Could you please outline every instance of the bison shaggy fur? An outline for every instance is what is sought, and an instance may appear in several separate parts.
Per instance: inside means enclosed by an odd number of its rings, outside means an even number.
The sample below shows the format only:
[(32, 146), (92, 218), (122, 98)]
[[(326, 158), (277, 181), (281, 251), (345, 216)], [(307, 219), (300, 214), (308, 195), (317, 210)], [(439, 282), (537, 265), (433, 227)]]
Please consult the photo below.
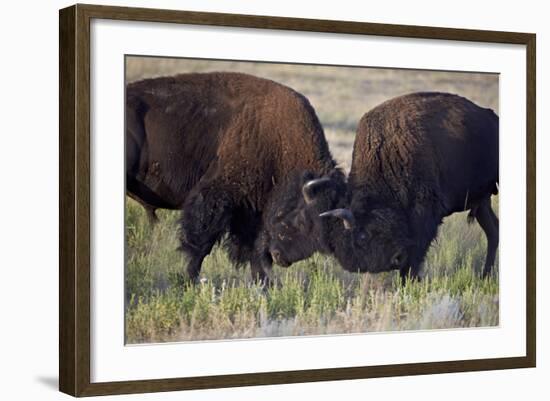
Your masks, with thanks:
[(320, 176), (336, 174), (336, 180), (343, 181), (343, 174), (338, 171), (332, 158), (321, 126), (313, 108), (305, 97), (293, 90), (275, 82), (245, 74), (220, 72), (183, 74), (177, 76), (148, 79), (128, 84), (126, 92), (126, 173), (127, 193), (146, 208), (152, 220), (156, 219), (155, 208), (181, 209), (180, 234), (181, 249), (188, 255), (187, 273), (192, 280), (198, 277), (203, 259), (209, 253), (216, 242), (226, 237), (225, 244), (234, 263), (250, 262), (253, 275), (263, 280), (272, 262), (264, 215), (268, 204), (277, 209), (277, 202), (269, 199), (278, 194), (279, 199), (307, 171)]
[(469, 210), (469, 220), (476, 219), (487, 236), (488, 248), (483, 274), (488, 276), (494, 263), (498, 241), (498, 219), (491, 207), (491, 195), (498, 193), (499, 171), (499, 118), (492, 110), (480, 107), (463, 97), (445, 93), (413, 93), (387, 101), (365, 114), (359, 122), (353, 153), (353, 160), (349, 178), (350, 204), (349, 209), (354, 220), (353, 228), (348, 232), (351, 249), (340, 248), (337, 256), (346, 269), (375, 272), (399, 269), (403, 278), (408, 275), (418, 276), (421, 264), (443, 218), (457, 212)]

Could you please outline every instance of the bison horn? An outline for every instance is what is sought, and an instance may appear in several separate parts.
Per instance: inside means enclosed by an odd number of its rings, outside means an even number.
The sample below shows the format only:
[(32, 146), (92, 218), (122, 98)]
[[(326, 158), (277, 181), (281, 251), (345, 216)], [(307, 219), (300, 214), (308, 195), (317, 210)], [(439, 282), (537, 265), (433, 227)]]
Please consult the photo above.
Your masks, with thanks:
[(339, 218), (343, 220), (344, 226), (346, 230), (352, 229), (353, 226), (355, 222), (355, 219), (352, 212), (348, 209), (344, 209), (342, 208), (340, 209), (336, 209), (325, 212), (320, 214), (319, 216), (322, 217), (328, 217), (330, 216)]
[(311, 203), (314, 199), (313, 193), (315, 189), (326, 184), (331, 181), (331, 179), (327, 177), (323, 177), (323, 178), (314, 179), (309, 181), (305, 184), (303, 185), (302, 189), (302, 193), (305, 200), (307, 204)]

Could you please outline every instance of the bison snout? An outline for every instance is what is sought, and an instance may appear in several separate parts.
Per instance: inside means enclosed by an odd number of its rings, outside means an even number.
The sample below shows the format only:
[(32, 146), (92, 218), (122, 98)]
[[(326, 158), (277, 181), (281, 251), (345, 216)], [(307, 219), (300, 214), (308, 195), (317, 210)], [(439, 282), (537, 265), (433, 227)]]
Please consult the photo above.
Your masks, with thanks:
[(407, 261), (407, 255), (405, 251), (403, 250), (399, 250), (392, 256), (391, 260), (391, 264), (392, 268), (397, 269), (404, 268)]
[(270, 252), (272, 258), (275, 263), (283, 267), (287, 267), (290, 266), (290, 263), (289, 263), (283, 259), (283, 258), (280, 251), (277, 249), (271, 249)]

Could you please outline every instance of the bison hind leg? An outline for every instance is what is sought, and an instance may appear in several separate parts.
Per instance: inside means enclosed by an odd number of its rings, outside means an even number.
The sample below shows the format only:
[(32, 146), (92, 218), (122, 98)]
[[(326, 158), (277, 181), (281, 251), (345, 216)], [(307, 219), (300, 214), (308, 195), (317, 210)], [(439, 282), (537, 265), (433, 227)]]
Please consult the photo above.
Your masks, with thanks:
[(487, 240), (487, 252), (485, 264), (482, 272), (483, 277), (488, 277), (490, 274), (494, 265), (499, 241), (499, 223), (498, 218), (493, 211), (491, 205), (490, 198), (488, 197), (480, 204), (477, 212), (475, 215), (479, 224), (485, 233)]
[(476, 219), (476, 215), (478, 211), (479, 206), (478, 205), (474, 205), (470, 210), (467, 216), (467, 220), (468, 224), (473, 224)]
[(156, 214), (156, 208), (152, 207), (145, 207), (145, 208), (147, 215), (148, 220), (150, 225), (154, 227), (159, 221), (159, 219), (157, 215)]
[(127, 195), (132, 199), (140, 204), (145, 210), (149, 224), (153, 226), (157, 224), (159, 220), (157, 215), (156, 214), (157, 207), (151, 205), (142, 199), (138, 196), (131, 192), (127, 192)]

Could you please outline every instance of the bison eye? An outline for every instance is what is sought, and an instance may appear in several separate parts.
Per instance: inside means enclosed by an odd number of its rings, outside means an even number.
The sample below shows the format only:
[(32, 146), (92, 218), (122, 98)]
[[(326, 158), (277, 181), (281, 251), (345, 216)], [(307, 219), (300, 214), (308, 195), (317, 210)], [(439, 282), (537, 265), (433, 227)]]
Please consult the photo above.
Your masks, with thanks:
[(365, 240), (367, 239), (367, 235), (366, 232), (360, 232), (358, 236), (360, 240)]

